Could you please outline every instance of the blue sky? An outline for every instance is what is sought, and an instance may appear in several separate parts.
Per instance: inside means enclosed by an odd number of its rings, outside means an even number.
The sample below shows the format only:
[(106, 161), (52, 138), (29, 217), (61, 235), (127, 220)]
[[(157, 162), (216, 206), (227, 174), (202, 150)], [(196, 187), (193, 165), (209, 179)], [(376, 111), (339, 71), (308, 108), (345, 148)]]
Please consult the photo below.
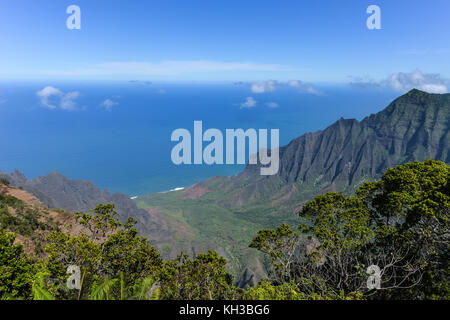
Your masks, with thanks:
[[(446, 83), (450, 77), (450, 0), (419, 1), (407, 0), (386, 1), (374, 0), (330, 1), (312, 0), (282, 1), (246, 0), (208, 1), (192, 0), (188, 1), (98, 0), (15, 0), (0, 2), (0, 79), (47, 79), (126, 80), (137, 79), (159, 81), (261, 81), (272, 79), (280, 81), (297, 80), (309, 82), (346, 82), (350, 81), (380, 85), (395, 74), (401, 74), (396, 80), (409, 81), (419, 73), (432, 83)], [(81, 8), (81, 30), (67, 30), (66, 25), (66, 8), (73, 3)], [(373, 3), (381, 8), (381, 30), (368, 30), (366, 26), (366, 8)]]

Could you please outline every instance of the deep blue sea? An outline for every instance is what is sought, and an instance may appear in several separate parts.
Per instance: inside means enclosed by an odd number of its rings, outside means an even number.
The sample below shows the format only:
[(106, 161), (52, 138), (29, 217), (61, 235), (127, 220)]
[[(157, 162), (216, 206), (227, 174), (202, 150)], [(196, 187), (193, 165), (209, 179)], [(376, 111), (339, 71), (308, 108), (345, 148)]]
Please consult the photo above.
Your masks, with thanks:
[[(73, 179), (87, 179), (112, 192), (122, 192), (131, 196), (140, 195), (187, 186), (215, 175), (235, 175), (243, 169), (244, 165), (174, 165), (171, 161), (171, 149), (177, 143), (169, 141), (172, 131), (177, 128), (185, 128), (193, 132), (193, 120), (203, 120), (203, 129), (216, 128), (222, 130), (240, 128), (275, 128), (280, 130), (280, 146), (305, 133), (323, 129), (341, 117), (361, 119), (384, 108), (400, 94), (388, 91), (363, 91), (347, 86), (319, 86), (322, 95), (303, 94), (292, 88), (281, 88), (275, 91), (261, 94), (252, 93), (248, 85), (227, 83), (202, 84), (182, 83), (177, 84), (133, 82), (37, 82), (3, 81), (0, 85), (0, 171), (11, 171), (17, 168), (30, 179), (55, 170)], [(36, 92), (49, 85), (65, 93), (79, 91), (79, 97), (74, 100), (76, 110), (49, 109), (43, 106)], [(257, 101), (253, 108), (241, 109), (239, 105), (251, 96)], [(106, 98), (116, 103), (109, 112), (100, 105)], [(275, 102), (280, 106), (274, 109), (266, 106), (267, 102)]]

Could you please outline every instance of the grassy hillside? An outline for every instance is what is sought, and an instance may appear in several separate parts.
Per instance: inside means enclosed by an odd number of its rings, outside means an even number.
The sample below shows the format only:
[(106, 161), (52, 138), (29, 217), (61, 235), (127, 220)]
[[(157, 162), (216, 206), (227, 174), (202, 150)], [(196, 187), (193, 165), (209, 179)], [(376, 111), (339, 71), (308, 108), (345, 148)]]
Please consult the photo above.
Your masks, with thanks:
[(252, 267), (252, 271), (258, 279), (265, 274), (261, 254), (254, 249), (249, 248), (248, 245), (259, 230), (276, 226), (281, 221), (277, 219), (252, 219), (256, 215), (227, 208), (219, 204), (221, 199), (218, 194), (208, 194), (207, 199), (195, 199), (185, 198), (183, 192), (169, 192), (143, 196), (136, 199), (138, 206), (149, 210), (154, 214), (158, 214), (160, 218), (168, 222), (170, 231), (173, 236), (173, 241), (162, 245), (156, 244), (165, 256), (173, 257), (181, 251), (196, 255), (198, 246), (213, 249), (226, 257), (228, 261), (228, 268), (235, 277), (239, 277), (250, 264)]

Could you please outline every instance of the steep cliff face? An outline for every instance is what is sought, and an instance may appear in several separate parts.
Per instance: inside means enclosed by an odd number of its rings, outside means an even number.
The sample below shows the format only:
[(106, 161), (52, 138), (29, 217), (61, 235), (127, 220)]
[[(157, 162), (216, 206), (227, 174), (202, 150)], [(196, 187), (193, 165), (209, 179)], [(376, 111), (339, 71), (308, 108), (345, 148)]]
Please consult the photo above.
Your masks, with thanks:
[(258, 207), (279, 204), (290, 204), (284, 208), (295, 208), (315, 194), (329, 190), (351, 193), (360, 183), (377, 178), (388, 168), (402, 163), (430, 158), (450, 163), (450, 94), (429, 94), (415, 89), (393, 101), (385, 110), (359, 121), (352, 119), (341, 119), (322, 131), (305, 134), (293, 140), (286, 146), (280, 148), (280, 170), (276, 176), (259, 176), (259, 165), (249, 165), (241, 174), (231, 178), (223, 178), (219, 183), (207, 180), (204, 184), (211, 190), (223, 193), (226, 197), (221, 197), (221, 203), (233, 208), (254, 205)]
[[(449, 161), (449, 147), (450, 95), (441, 95), (429, 94), (417, 90), (413, 90), (392, 102), (386, 109), (359, 122), (355, 120), (340, 120), (322, 132), (317, 134), (318, 138), (312, 145), (309, 151), (302, 154), (311, 154), (314, 161), (308, 162), (302, 167), (303, 173), (299, 175), (297, 171), (285, 170), (279, 173), (287, 179), (296, 181), (297, 176), (303, 178), (302, 174), (308, 172), (310, 176), (319, 173), (324, 173), (323, 181), (333, 181), (337, 179), (345, 179), (351, 184), (358, 181), (366, 175), (373, 177), (380, 174), (388, 168), (401, 163), (428, 158), (432, 158)], [(285, 162), (289, 167), (289, 154)]]
[(449, 132), (450, 95), (438, 95), (428, 94), (417, 90), (413, 90), (394, 101), (384, 110), (361, 121), (341, 119), (323, 131), (305, 135), (295, 140), (283, 150), (280, 176), (287, 182), (308, 182), (320, 176), (319, 183), (330, 183), (341, 180), (350, 186), (366, 178), (373, 178), (382, 173), (388, 168), (401, 163), (429, 158), (439, 159), (445, 161), (449, 161), (449, 146), (448, 142)]

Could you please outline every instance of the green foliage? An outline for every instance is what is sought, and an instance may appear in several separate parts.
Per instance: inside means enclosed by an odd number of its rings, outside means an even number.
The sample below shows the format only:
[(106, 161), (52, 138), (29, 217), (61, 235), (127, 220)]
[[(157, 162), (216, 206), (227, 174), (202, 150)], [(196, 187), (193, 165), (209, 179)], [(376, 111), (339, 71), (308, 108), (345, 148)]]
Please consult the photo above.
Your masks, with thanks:
[[(43, 222), (38, 219), (39, 210), (26, 205), (23, 201), (12, 196), (3, 194), (0, 193), (0, 226), (9, 231), (18, 234), (30, 237), (34, 237), (36, 229), (45, 230), (50, 230), (55, 229), (54, 224), (49, 221)], [(11, 214), (11, 210), (14, 210), (15, 214)]]
[[(49, 271), (51, 276), (57, 278), (60, 283), (65, 283), (67, 279), (66, 269), (68, 265), (76, 265), (80, 267), (82, 275), (81, 288), (76, 297), (80, 299), (91, 297), (97, 299), (103, 298), (112, 299), (123, 299), (131, 295), (126, 288), (130, 288), (141, 279), (151, 276), (158, 272), (162, 265), (162, 261), (159, 254), (150, 244), (146, 238), (139, 237), (131, 219), (124, 224), (115, 218), (116, 213), (113, 205), (98, 205), (94, 210), (94, 215), (87, 213), (77, 215), (77, 219), (85, 226), (87, 231), (76, 236), (72, 236), (61, 232), (54, 232), (47, 238), (48, 244), (45, 250), (48, 254), (45, 264), (45, 269)], [(75, 298), (73, 293), (60, 286), (55, 293), (60, 298)]]
[[(418, 273), (421, 277), (416, 283), (406, 282), (402, 283), (402, 287), (408, 290), (400, 290), (393, 288), (392, 292), (382, 293), (387, 297), (394, 296), (410, 298), (418, 298), (447, 299), (450, 295), (450, 279), (448, 243), (449, 239), (450, 189), (450, 166), (442, 162), (433, 160), (426, 160), (422, 162), (413, 162), (387, 170), (380, 181), (365, 184), (359, 189), (358, 194), (366, 204), (370, 211), (372, 221), (377, 231), (377, 240), (378, 246), (388, 248), (392, 251), (400, 251), (405, 252), (403, 262), (410, 262), (408, 273), (414, 267), (420, 269)], [(396, 277), (403, 277), (401, 273)]]
[(323, 296), (317, 293), (306, 294), (302, 292), (300, 288), (293, 282), (284, 283), (279, 285), (273, 285), (269, 280), (264, 280), (255, 287), (248, 289), (243, 295), (242, 299), (247, 300), (337, 300), (359, 300), (363, 298), (360, 293), (353, 293), (346, 295), (342, 292), (338, 295)]
[[(298, 229), (294, 229), (288, 224), (281, 224), (278, 228), (260, 230), (249, 246), (268, 256), (270, 263), (270, 278), (245, 291), (234, 286), (232, 277), (226, 268), (228, 262), (216, 252), (211, 250), (191, 258), (182, 253), (177, 259), (163, 262), (159, 253), (145, 237), (139, 236), (132, 218), (123, 223), (117, 220), (113, 204), (99, 205), (88, 213), (76, 213), (76, 219), (83, 228), (72, 234), (63, 233), (56, 228), (48, 235), (45, 250), (46, 256), (35, 262), (25, 256), (22, 246), (14, 244), (15, 236), (11, 231), (27, 235), (43, 228), (36, 212), (16, 198), (0, 194), (0, 297), (4, 299), (29, 299), (42, 300), (65, 299), (117, 300), (134, 299), (231, 299), (310, 300), (337, 299), (341, 300), (360, 299), (450, 299), (448, 238), (450, 203), (450, 166), (438, 161), (427, 160), (407, 164), (388, 170), (379, 181), (365, 183), (357, 191), (355, 197), (332, 192), (318, 196), (305, 204), (301, 210)], [(81, 270), (81, 290), (69, 290), (66, 285), (68, 265), (78, 265)], [(381, 290), (367, 289), (367, 267), (374, 264), (379, 266), (381, 274)], [(177, 217), (180, 224), (190, 215)], [(217, 225), (207, 231), (220, 230)]]
[[(268, 255), (272, 262), (272, 279), (276, 285), (293, 282), (306, 294), (317, 293), (323, 296), (346, 296), (355, 292), (363, 293), (368, 296), (382, 298), (412, 298), (416, 299), (433, 298), (445, 298), (449, 296), (448, 240), (449, 230), (450, 195), (449, 191), (450, 167), (443, 162), (431, 160), (420, 162), (413, 162), (388, 170), (379, 181), (365, 183), (358, 190), (355, 196), (347, 197), (339, 193), (328, 193), (317, 197), (303, 206), (299, 216), (309, 219), (307, 224), (301, 223), (297, 232), (284, 225), (275, 230), (261, 230), (250, 245)], [(368, 276), (365, 269), (374, 263), (380, 267), (382, 288), (375, 292), (367, 289), (366, 283)]]
[(141, 280), (133, 286), (133, 296), (134, 298), (139, 300), (158, 299), (160, 290), (159, 289), (158, 283), (155, 278), (156, 277), (147, 277)]
[(34, 278), (32, 288), (32, 296), (33, 300), (55, 300), (55, 298), (47, 289), (45, 282), (45, 274), (43, 273), (38, 273)]
[(303, 217), (311, 218), (313, 222), (311, 228), (304, 224), (300, 224), (299, 229), (304, 233), (311, 233), (315, 238), (319, 240), (321, 250), (334, 250), (332, 251), (352, 250), (361, 246), (373, 239), (374, 234), (369, 225), (369, 212), (365, 207), (361, 199), (354, 197), (346, 197), (340, 193), (327, 193), (326, 195), (318, 196), (304, 206), (300, 214)]
[(264, 280), (255, 287), (249, 289), (244, 293), (243, 298), (245, 300), (306, 300), (305, 295), (301, 293), (299, 289), (295, 283), (284, 283), (280, 285), (272, 285), (268, 280)]
[(145, 300), (154, 299), (159, 297), (159, 287), (155, 277), (148, 277), (136, 280), (137, 282), (128, 287), (125, 279), (125, 275), (123, 272), (119, 272), (119, 277), (110, 279), (105, 277), (102, 281), (93, 283), (89, 294), (88, 299), (93, 300), (109, 300), (113, 299), (118, 300), (132, 299), (141, 300)]
[(112, 276), (120, 272), (126, 273), (128, 281), (133, 283), (138, 279), (152, 275), (159, 270), (162, 265), (162, 261), (159, 254), (156, 249), (150, 245), (149, 241), (145, 238), (137, 236), (137, 232), (134, 230), (120, 231), (109, 236), (107, 240), (101, 244), (102, 254), (100, 262), (102, 274)]
[(94, 282), (91, 287), (90, 293), (88, 298), (91, 300), (110, 300), (111, 294), (115, 285), (118, 283), (119, 279), (117, 278), (111, 279), (105, 278), (104, 280), (98, 283)]
[(10, 185), (10, 181), (4, 178), (0, 178), (0, 184), (2, 184), (8, 186)]
[(8, 206), (12, 207), (16, 209), (24, 208), (25, 207), (25, 203), (21, 200), (9, 195), (7, 195), (0, 193), (0, 204), (3, 206)]
[(6, 297), (9, 298), (28, 297), (30, 294), (32, 280), (33, 266), (30, 260), (25, 255), (21, 244), (14, 245), (15, 235), (8, 233), (3, 229), (0, 228), (0, 298)]
[(160, 299), (174, 299), (201, 300), (230, 299), (234, 298), (239, 294), (239, 290), (232, 286), (232, 277), (225, 271), (226, 260), (218, 255), (216, 252), (210, 250), (208, 253), (200, 253), (195, 259), (191, 260), (185, 255), (181, 255), (174, 261), (167, 262), (160, 275), (161, 286), (160, 295)]
[[(146, 238), (138, 236), (137, 230), (133, 228), (134, 221), (130, 219), (124, 224), (115, 218), (116, 213), (113, 205), (99, 205), (90, 213), (77, 214), (76, 218), (85, 229), (75, 235), (54, 231), (47, 237), (45, 251), (47, 256), (35, 264), (36, 276), (28, 275), (28, 295), (5, 288), (5, 298), (28, 297), (38, 300), (63, 299), (123, 300), (128, 299), (218, 299), (233, 298), (240, 294), (240, 290), (232, 286), (232, 277), (225, 270), (226, 260), (213, 251), (199, 255), (194, 259), (190, 259), (185, 255), (181, 255), (178, 259), (164, 263), (159, 254)], [(77, 265), (81, 271), (81, 290), (69, 290), (66, 285), (69, 276), (66, 272), (68, 265)], [(8, 235), (8, 242), (13, 241), (13, 235)], [(7, 295), (12, 292), (16, 293), (14, 297)]]
[(105, 237), (109, 234), (112, 233), (120, 228), (124, 228), (128, 230), (132, 229), (136, 222), (133, 217), (129, 217), (125, 223), (122, 222), (115, 218), (117, 214), (114, 204), (99, 204), (92, 210), (89, 211), (92, 213), (76, 213), (75, 217), (78, 223), (84, 226), (91, 232), (90, 236), (94, 239), (100, 239)]

